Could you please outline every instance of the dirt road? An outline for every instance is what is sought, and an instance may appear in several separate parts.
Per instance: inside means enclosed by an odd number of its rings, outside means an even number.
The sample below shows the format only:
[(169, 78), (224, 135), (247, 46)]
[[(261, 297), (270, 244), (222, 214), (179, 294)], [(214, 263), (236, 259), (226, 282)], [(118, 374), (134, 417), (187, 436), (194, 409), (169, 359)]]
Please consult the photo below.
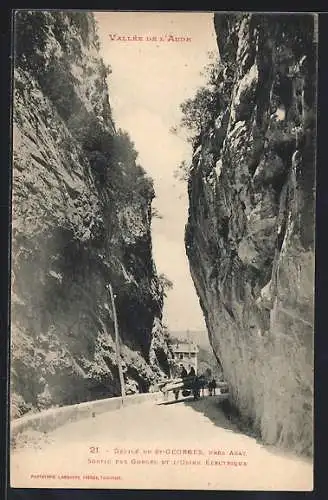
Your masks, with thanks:
[(126, 407), (91, 418), (67, 424), (46, 435), (26, 434), (22, 438), (26, 443), (12, 453), (11, 464), (12, 486), (46, 487), (103, 488), (183, 489), (282, 490), (312, 490), (312, 466), (311, 462), (262, 445), (254, 439), (243, 434), (223, 416), (216, 398), (206, 397), (197, 401), (188, 400), (158, 404), (148, 403)]

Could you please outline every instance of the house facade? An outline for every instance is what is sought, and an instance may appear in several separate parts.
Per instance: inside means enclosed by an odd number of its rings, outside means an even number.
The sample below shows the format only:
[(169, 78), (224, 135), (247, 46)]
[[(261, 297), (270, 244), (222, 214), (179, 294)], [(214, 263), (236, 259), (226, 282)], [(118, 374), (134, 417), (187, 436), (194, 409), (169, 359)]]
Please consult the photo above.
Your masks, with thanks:
[(197, 363), (198, 347), (195, 343), (191, 342), (177, 342), (171, 345), (173, 357), (172, 361), (174, 362), (175, 366), (179, 367), (184, 366), (188, 373), (191, 367), (193, 367), (197, 375), (197, 367), (198, 369)]

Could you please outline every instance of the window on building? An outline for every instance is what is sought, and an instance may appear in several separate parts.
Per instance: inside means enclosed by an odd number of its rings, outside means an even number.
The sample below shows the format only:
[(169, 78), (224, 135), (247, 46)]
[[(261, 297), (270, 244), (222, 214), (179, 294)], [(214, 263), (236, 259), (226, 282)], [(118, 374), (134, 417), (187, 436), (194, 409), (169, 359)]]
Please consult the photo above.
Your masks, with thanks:
[(182, 360), (183, 358), (183, 353), (180, 353), (179, 355), (179, 359)]

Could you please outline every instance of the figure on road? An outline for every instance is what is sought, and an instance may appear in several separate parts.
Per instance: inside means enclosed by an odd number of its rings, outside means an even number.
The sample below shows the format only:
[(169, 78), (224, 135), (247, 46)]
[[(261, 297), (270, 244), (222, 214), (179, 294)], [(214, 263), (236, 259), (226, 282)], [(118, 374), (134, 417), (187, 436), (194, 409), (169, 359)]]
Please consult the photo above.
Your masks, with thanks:
[(189, 377), (196, 376), (196, 375), (194, 367), (193, 366), (192, 368), (190, 364), (188, 368), (189, 368), (188, 378)]
[(203, 398), (205, 395), (205, 390), (207, 383), (205, 375), (200, 375), (199, 379), (201, 395)]
[(181, 370), (180, 375), (181, 378), (184, 378), (188, 376), (188, 374), (184, 366), (182, 365), (180, 365)]
[(201, 380), (199, 377), (195, 377), (195, 378), (192, 384), (192, 389), (194, 400), (198, 400), (200, 398)]
[(216, 380), (213, 378), (209, 383), (208, 385), (209, 393), (210, 396), (215, 395), (216, 391), (217, 383), (216, 385)]

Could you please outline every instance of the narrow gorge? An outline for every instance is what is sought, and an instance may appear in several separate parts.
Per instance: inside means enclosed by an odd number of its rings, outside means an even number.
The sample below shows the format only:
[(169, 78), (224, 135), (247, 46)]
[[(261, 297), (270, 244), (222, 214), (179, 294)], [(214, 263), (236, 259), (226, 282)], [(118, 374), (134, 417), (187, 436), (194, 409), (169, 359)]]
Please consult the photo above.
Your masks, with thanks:
[(114, 127), (106, 80), (109, 72), (99, 54), (100, 46), (93, 14), (84, 12), (46, 11), (19, 11), (16, 16), (13, 128), (11, 354), (11, 411), (14, 418), (27, 412), (120, 394), (112, 307), (106, 286), (110, 283), (114, 289), (122, 347), (123, 368), (127, 394), (151, 391), (154, 383), (167, 372), (167, 340), (162, 327), (163, 284), (157, 274), (152, 255), (151, 224), (151, 203), (155, 195), (152, 181), (138, 163), (137, 154), (128, 135)]
[[(174, 284), (180, 287), (181, 306), (171, 309), (171, 321), (198, 331), (190, 297), (195, 298), (201, 322), (204, 316), (211, 348), (229, 386), (229, 409), (266, 444), (282, 446), (301, 454), (312, 455), (313, 427), (313, 376), (315, 169), (316, 113), (316, 18), (309, 14), (206, 13), (213, 17), (218, 52), (209, 88), (198, 91), (198, 97), (181, 105), (185, 127), (191, 129), (196, 118), (198, 129), (192, 137), (192, 159), (189, 166), (183, 161), (183, 172), (188, 181), (188, 193), (179, 205), (173, 172), (175, 158), (183, 151), (157, 132), (164, 130), (169, 137), (169, 113), (154, 104), (159, 95), (167, 108), (178, 108), (178, 96), (187, 95), (188, 80), (203, 68), (196, 66), (182, 74), (176, 90), (164, 85), (172, 76), (148, 70), (159, 56), (149, 48), (150, 34), (145, 37), (141, 59), (147, 80), (144, 102), (140, 96), (144, 81), (138, 87), (133, 52), (123, 61), (122, 95), (114, 97), (130, 106), (128, 118), (154, 124), (154, 138), (144, 132), (145, 158), (159, 157), (154, 169), (140, 163), (133, 136), (116, 126), (108, 85), (112, 72), (100, 54), (121, 60), (118, 47), (102, 49), (95, 14), (81, 11), (17, 11), (15, 19), (13, 118), (11, 352), (11, 418), (49, 408), (120, 395), (120, 381), (115, 343), (115, 317), (108, 287), (114, 290), (125, 385), (128, 394), (158, 391), (158, 382), (170, 373), (170, 330), (164, 325), (163, 309), (166, 290), (172, 284), (165, 274), (158, 274), (154, 260), (152, 236), (159, 237), (161, 264), (176, 258)], [(166, 61), (183, 61), (187, 69), (188, 59), (182, 52), (199, 46), (190, 39), (184, 47), (157, 45)], [(171, 205), (162, 227), (156, 235), (152, 217), (162, 218), (154, 204), (156, 181), (162, 196), (162, 206)], [(172, 223), (183, 204), (188, 213), (180, 228)], [(212, 35), (206, 32), (200, 51), (203, 58)], [(111, 17), (103, 29), (118, 29)], [(146, 172), (155, 172), (155, 183)], [(169, 163), (162, 177), (162, 165)]]
[(315, 17), (311, 15), (294, 15), (226, 14), (216, 13), (214, 19), (220, 62), (220, 68), (209, 117), (195, 141), (193, 159), (189, 172), (188, 189), (190, 206), (185, 238), (191, 273), (204, 314), (211, 344), (231, 389), (231, 403), (238, 411), (241, 419), (255, 430), (265, 443), (276, 444), (307, 454), (312, 454), (314, 282), (315, 143), (316, 67)]

